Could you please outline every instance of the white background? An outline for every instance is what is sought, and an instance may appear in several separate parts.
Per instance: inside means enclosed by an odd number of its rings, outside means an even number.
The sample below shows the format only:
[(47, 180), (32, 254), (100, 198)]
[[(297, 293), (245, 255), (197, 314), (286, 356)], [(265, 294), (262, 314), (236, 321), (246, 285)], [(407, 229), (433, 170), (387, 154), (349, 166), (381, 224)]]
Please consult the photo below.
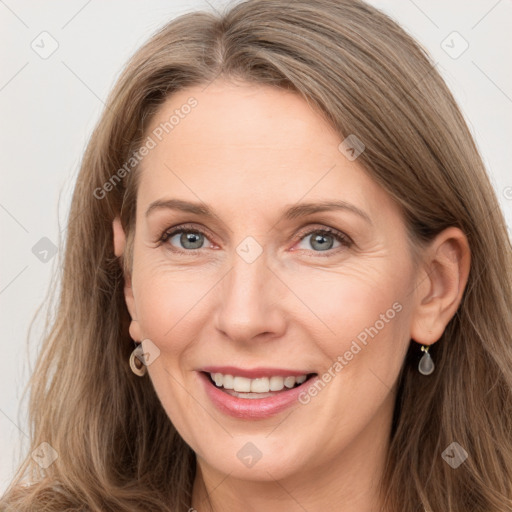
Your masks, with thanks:
[[(58, 254), (45, 263), (33, 255), (32, 248), (45, 236), (58, 247), (64, 235), (70, 196), (86, 143), (103, 107), (103, 102), (129, 56), (158, 28), (176, 15), (199, 9), (221, 9), (227, 0), (148, 0), (144, 1), (52, 0), (0, 0), (1, 65), (0, 70), (0, 144), (1, 150), (0, 222), (1, 238), (0, 287), (1, 356), (0, 432), (0, 493), (4, 491), (12, 476), (15, 463), (27, 448), (26, 410), (20, 404), (21, 393), (30, 373), (30, 367), (40, 343), (41, 319), (35, 323), (28, 342), (28, 327), (37, 307), (44, 302), (48, 286), (59, 262)], [(386, 11), (427, 48), (457, 99), (468, 121), (485, 161), (509, 225), (512, 221), (512, 176), (509, 165), (512, 158), (512, 81), (510, 61), (511, 48), (512, 4), (509, 0), (395, 0), (371, 0), (372, 4)], [(44, 60), (32, 49), (31, 44), (42, 46), (40, 34), (45, 31), (58, 42), (58, 49)], [(452, 46), (451, 53), (460, 49), (464, 41), (457, 35), (446, 38), (456, 30), (470, 46), (455, 60), (442, 47)], [(45, 48), (50, 48), (51, 40), (46, 38)]]

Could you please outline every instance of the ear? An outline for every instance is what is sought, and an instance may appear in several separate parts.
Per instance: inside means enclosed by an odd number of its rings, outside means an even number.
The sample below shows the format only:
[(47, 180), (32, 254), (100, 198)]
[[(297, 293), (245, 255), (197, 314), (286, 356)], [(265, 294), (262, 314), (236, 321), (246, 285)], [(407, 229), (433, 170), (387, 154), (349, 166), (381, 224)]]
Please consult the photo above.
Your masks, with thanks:
[(426, 250), (424, 260), (418, 276), (418, 282), (415, 294), (415, 308), (412, 316), (411, 331), (411, 338), (418, 343), (425, 345), (431, 345), (440, 339), (447, 325), (458, 309), (468, 278), (470, 266), (470, 252), (468, 240), (462, 231), (455, 227), (450, 227), (439, 233)]
[[(134, 341), (139, 341), (142, 339), (140, 327), (137, 318), (135, 300), (133, 292), (131, 276), (126, 274), (124, 276), (124, 291), (125, 301), (130, 315), (132, 319), (129, 329), (130, 335)], [(121, 259), (124, 254), (126, 246), (126, 236), (119, 217), (117, 215), (113, 221), (113, 238), (114, 252), (117, 257)]]

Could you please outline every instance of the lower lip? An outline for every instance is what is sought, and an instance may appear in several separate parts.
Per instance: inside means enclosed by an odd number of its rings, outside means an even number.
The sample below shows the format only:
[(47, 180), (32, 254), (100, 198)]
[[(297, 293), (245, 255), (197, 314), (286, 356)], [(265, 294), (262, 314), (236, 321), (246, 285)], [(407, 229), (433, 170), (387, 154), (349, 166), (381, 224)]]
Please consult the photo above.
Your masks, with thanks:
[(202, 372), (198, 372), (199, 378), (203, 381), (207, 395), (216, 407), (222, 412), (233, 417), (244, 419), (264, 419), (275, 415), (293, 405), (300, 403), (298, 399), (299, 395), (307, 390), (310, 385), (318, 379), (317, 375), (310, 378), (301, 385), (268, 397), (264, 398), (245, 399), (232, 396), (219, 388), (210, 380), (209, 376)]

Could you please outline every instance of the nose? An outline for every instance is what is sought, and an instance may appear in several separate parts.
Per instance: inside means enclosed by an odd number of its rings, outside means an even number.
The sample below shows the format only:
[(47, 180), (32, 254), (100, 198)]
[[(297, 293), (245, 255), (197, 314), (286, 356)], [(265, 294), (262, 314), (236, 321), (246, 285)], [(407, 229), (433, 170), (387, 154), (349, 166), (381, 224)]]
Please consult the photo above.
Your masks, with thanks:
[(265, 251), (254, 261), (248, 262), (235, 253), (232, 260), (232, 267), (219, 285), (220, 291), (220, 297), (215, 316), (216, 327), (224, 336), (237, 343), (248, 343), (279, 338), (285, 333), (286, 323), (286, 316), (283, 310), (285, 302), (286, 288), (269, 267)]

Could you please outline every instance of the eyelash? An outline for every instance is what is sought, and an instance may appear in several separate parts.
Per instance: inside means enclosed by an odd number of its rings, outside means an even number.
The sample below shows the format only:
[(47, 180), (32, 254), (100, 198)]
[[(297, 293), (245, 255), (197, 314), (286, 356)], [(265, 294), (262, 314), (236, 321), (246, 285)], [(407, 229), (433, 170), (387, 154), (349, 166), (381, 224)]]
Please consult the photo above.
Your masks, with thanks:
[[(335, 249), (330, 249), (326, 251), (310, 251), (322, 257), (331, 256), (341, 250), (351, 247), (353, 242), (349, 236), (332, 228), (326, 227), (321, 227), (323, 228), (311, 229), (308, 231), (301, 231), (297, 236), (299, 241), (300, 241), (308, 236), (316, 233), (323, 234), (327, 234), (333, 236), (342, 246)], [(158, 246), (162, 245), (175, 235), (181, 233), (186, 232), (199, 233), (206, 237), (209, 236), (207, 232), (191, 225), (184, 224), (165, 230), (158, 239)], [(171, 246), (169, 243), (172, 251), (181, 254), (194, 255), (203, 248), (186, 250)], [(323, 252), (327, 253), (324, 255), (321, 253)]]

